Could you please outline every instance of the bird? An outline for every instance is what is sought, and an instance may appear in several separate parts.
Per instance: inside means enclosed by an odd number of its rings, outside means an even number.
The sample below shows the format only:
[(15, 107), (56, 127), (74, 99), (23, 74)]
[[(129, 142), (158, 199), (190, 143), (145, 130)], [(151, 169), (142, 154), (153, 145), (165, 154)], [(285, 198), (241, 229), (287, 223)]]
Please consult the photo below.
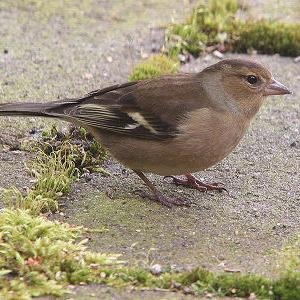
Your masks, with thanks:
[[(259, 110), (266, 96), (292, 94), (287, 87), (275, 79), (269, 70), (260, 63), (253, 60), (237, 59), (224, 59), (196, 73), (180, 73), (114, 85), (88, 93), (81, 97), (54, 101), (46, 103), (28, 102), (6, 103), (0, 104), (0, 116), (36, 116), (58, 118), (82, 126), (107, 148), (113, 157), (136, 173), (151, 192), (143, 195), (167, 207), (178, 206), (191, 206), (191, 201), (182, 197), (165, 195), (146, 177), (145, 173), (152, 173), (172, 178), (172, 183), (201, 191), (226, 190), (222, 184), (216, 183), (209, 184), (195, 177), (192, 173), (204, 170), (216, 164), (230, 154), (244, 136), (253, 118)], [(183, 175), (183, 178), (176, 175)]]

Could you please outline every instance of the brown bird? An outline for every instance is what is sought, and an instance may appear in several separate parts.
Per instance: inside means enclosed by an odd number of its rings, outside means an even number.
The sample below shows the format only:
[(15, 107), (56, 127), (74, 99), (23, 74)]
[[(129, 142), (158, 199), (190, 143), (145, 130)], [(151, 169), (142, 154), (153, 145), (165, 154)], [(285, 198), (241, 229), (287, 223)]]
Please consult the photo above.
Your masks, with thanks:
[[(251, 120), (259, 110), (265, 96), (289, 94), (291, 93), (284, 85), (275, 80), (270, 72), (263, 66), (256, 62), (239, 59), (227, 59), (208, 67), (196, 74), (182, 74), (162, 76), (162, 77), (117, 85), (94, 91), (80, 98), (44, 103), (24, 103), (0, 104), (0, 115), (24, 115), (60, 118), (83, 126), (95, 136), (106, 147), (116, 159), (133, 170), (144, 182), (152, 192), (150, 198), (167, 206), (178, 205), (190, 205), (189, 201), (185, 199), (165, 196), (145, 177), (144, 171), (172, 177), (175, 184), (193, 188), (200, 191), (215, 190), (222, 191), (223, 187), (217, 184), (207, 184), (195, 178), (191, 173), (205, 169), (217, 163), (227, 156), (237, 145), (246, 132)], [(185, 180), (173, 176), (185, 174)]]

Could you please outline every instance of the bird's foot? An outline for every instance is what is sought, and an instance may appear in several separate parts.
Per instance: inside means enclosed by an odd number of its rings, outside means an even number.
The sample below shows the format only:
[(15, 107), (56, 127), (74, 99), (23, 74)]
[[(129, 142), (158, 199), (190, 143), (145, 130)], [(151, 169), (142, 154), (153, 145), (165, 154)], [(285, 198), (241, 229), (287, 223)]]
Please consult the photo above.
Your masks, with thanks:
[(220, 192), (224, 191), (228, 193), (227, 189), (224, 187), (222, 183), (210, 183), (212, 184), (205, 183), (197, 178), (190, 174), (186, 174), (188, 175), (185, 175), (186, 179), (181, 179), (174, 176), (165, 176), (164, 179), (168, 178), (172, 178), (172, 183), (173, 183), (177, 186), (184, 186), (190, 188), (195, 189), (201, 192), (213, 191), (216, 190)]
[(164, 195), (158, 191), (154, 193), (148, 193), (142, 190), (140, 190), (136, 191), (136, 193), (144, 198), (147, 198), (151, 200), (159, 203), (163, 205), (171, 208), (173, 206), (183, 206), (190, 207), (192, 202), (189, 200), (184, 198), (178, 197), (169, 197)]

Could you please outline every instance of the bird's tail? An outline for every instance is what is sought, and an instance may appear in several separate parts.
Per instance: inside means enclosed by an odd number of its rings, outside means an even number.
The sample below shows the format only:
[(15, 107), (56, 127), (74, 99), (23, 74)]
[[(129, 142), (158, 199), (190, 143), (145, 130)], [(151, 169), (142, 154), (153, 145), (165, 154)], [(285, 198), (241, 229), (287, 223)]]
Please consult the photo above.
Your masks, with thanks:
[(58, 103), (54, 102), (46, 103), (22, 103), (18, 102), (20, 103), (6, 103), (0, 104), (0, 116), (33, 116), (54, 117), (58, 117), (58, 115), (51, 113), (51, 109), (57, 107)]

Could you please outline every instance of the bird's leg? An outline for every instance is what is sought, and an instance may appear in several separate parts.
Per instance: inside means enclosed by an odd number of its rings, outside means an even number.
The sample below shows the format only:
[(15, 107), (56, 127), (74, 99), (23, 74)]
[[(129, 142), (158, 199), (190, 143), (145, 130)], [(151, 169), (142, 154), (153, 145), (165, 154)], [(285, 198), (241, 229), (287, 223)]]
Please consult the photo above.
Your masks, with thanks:
[(160, 203), (166, 206), (171, 207), (174, 205), (179, 206), (190, 206), (191, 202), (189, 200), (178, 197), (168, 197), (162, 194), (154, 185), (142, 172), (134, 170), (135, 173), (142, 179), (145, 184), (152, 192), (152, 194), (149, 194), (145, 192), (139, 193), (144, 197), (146, 197), (152, 200)]
[(204, 192), (216, 190), (220, 192), (224, 191), (228, 192), (225, 187), (219, 186), (223, 184), (219, 183), (210, 183), (212, 184), (205, 183), (189, 173), (184, 175), (187, 179), (181, 179), (174, 176), (166, 176), (163, 178), (172, 178), (175, 185), (179, 186), (179, 185), (194, 189), (196, 189), (202, 192)]

